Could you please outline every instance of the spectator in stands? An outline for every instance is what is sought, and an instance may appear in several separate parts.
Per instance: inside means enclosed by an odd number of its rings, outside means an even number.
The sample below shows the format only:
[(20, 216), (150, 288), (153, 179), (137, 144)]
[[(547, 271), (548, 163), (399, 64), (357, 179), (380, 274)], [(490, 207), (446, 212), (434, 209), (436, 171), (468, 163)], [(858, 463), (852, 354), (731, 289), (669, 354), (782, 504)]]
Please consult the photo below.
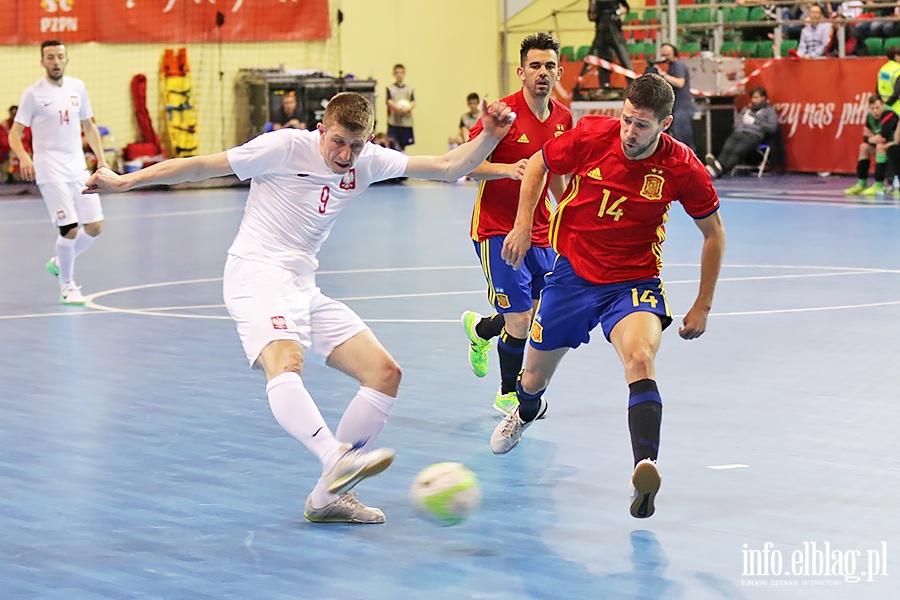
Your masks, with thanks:
[[(856, 170), (858, 179), (857, 184), (845, 190), (845, 194), (852, 195), (875, 196), (884, 194), (884, 181), (887, 171), (889, 156), (896, 171), (897, 159), (897, 152), (896, 139), (898, 120), (898, 114), (886, 107), (878, 95), (871, 95), (868, 101), (869, 111), (863, 133), (863, 141), (860, 146), (858, 161)], [(867, 182), (870, 160), (875, 157), (874, 181), (872, 186), (867, 186)]]
[(778, 13), (778, 8), (773, 4), (758, 0), (736, 0), (734, 5), (741, 6), (746, 6), (752, 8), (756, 6), (762, 6), (764, 9), (764, 19), (770, 23), (759, 26), (747, 27), (741, 29), (741, 38), (746, 41), (759, 41), (768, 39), (772, 37), (772, 32), (775, 25), (774, 22)]
[(889, 46), (885, 53), (887, 60), (879, 69), (877, 83), (876, 92), (880, 97), (885, 106), (897, 113), (900, 114), (900, 60), (900, 47), (894, 46)]
[(829, 21), (825, 19), (822, 7), (817, 4), (810, 4), (808, 22), (801, 32), (799, 45), (797, 49), (797, 56), (804, 58), (813, 58), (824, 57), (831, 42), (832, 32), (832, 25)]
[[(781, 8), (781, 19), (785, 21), (805, 21), (808, 17), (808, 5), (804, 4), (790, 6), (785, 6)], [(783, 35), (785, 39), (799, 40), (804, 25), (800, 24), (782, 25)]]
[(282, 97), (282, 105), (274, 119), (272, 128), (275, 130), (286, 128), (307, 129), (307, 124), (298, 107), (298, 102), (296, 96), (296, 92), (291, 90), (284, 93)]
[[(11, 152), (11, 148), (7, 147), (5, 153), (0, 147), (0, 175), (7, 183), (11, 183), (22, 180), (19, 168), (19, 162), (15, 154)], [(0, 129), (4, 130), (0, 132), (0, 136), (8, 142), (8, 135), (13, 125), (14, 120), (18, 110), (18, 105), (11, 105), (8, 110), (9, 114), (8, 118), (0, 123)], [(32, 153), (31, 127), (23, 129), (22, 138), (22, 142), (25, 149), (28, 153)]]
[(462, 114), (459, 121), (457, 134), (449, 138), (448, 142), (451, 150), (452, 149), (468, 140), (470, 130), (477, 122), (480, 116), (480, 99), (478, 94), (473, 92), (467, 96), (467, 101), (468, 111)]
[(737, 165), (747, 160), (757, 147), (775, 133), (778, 126), (778, 118), (774, 109), (769, 103), (766, 89), (760, 86), (752, 89), (750, 93), (751, 103), (737, 115), (733, 132), (727, 138), (718, 158), (711, 154), (706, 155), (707, 169), (712, 178), (716, 178), (728, 173)]
[[(595, 37), (591, 45), (589, 54), (612, 62), (617, 60), (621, 66), (629, 70), (633, 69), (629, 53), (626, 46), (622, 26), (622, 21), (619, 6), (623, 8), (624, 13), (630, 12), (630, 6), (626, 0), (589, 0), (588, 19), (595, 23)], [(598, 81), (601, 87), (609, 87), (609, 71), (600, 67), (598, 71)], [(581, 77), (585, 74), (590, 67), (587, 62), (582, 66)]]
[[(888, 38), (894, 36), (898, 31), (897, 22), (887, 21), (872, 21), (866, 19), (859, 21), (858, 28), (860, 38), (877, 37)], [(882, 0), (866, 0), (864, 8), (864, 15), (868, 15), (871, 17), (889, 17), (900, 14), (900, 7), (896, 7), (884, 6)]]
[(658, 73), (672, 86), (675, 97), (674, 107), (672, 111), (673, 121), (667, 133), (677, 140), (686, 144), (696, 153), (696, 149), (693, 142), (693, 117), (695, 110), (694, 102), (690, 90), (690, 75), (688, 67), (678, 60), (678, 50), (673, 44), (665, 43), (660, 46), (661, 63), (668, 65), (666, 72), (662, 73), (654, 67), (647, 67), (646, 73)]

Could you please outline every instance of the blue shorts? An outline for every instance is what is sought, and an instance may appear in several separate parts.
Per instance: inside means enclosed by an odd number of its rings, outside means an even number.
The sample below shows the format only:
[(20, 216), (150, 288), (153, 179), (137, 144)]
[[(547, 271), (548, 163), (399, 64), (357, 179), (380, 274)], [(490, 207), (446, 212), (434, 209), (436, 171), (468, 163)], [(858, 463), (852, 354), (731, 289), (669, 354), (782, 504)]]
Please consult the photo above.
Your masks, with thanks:
[(565, 347), (575, 348), (590, 341), (590, 332), (600, 323), (607, 340), (614, 327), (621, 319), (634, 312), (650, 312), (659, 316), (663, 330), (669, 326), (672, 319), (660, 278), (601, 285), (592, 283), (576, 275), (567, 259), (561, 255), (557, 260), (552, 272), (547, 275), (546, 282), (531, 331), (530, 343), (534, 348), (547, 351)]
[(539, 298), (544, 286), (544, 277), (552, 268), (556, 255), (552, 248), (531, 247), (526, 254), (523, 265), (515, 271), (500, 257), (505, 236), (495, 236), (480, 242), (474, 242), (488, 285), (488, 300), (498, 313), (523, 313), (531, 310), (534, 302)]

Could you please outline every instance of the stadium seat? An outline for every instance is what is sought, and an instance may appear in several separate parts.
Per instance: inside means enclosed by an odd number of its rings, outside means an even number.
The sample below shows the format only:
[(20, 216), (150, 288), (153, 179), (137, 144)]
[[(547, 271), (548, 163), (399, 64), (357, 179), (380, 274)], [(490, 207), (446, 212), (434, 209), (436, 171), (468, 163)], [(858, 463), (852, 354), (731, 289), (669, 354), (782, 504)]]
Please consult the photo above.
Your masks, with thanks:
[(590, 52), (590, 45), (585, 45), (579, 47), (576, 54), (576, 61), (583, 61)]
[(757, 41), (742, 41), (739, 46), (739, 55), (743, 57), (750, 57), (755, 56), (758, 43)]
[(883, 48), (886, 49), (893, 46), (900, 47), (900, 37), (889, 37), (884, 40)]
[(692, 23), (710, 23), (714, 21), (712, 14), (709, 8), (702, 8), (694, 11)]
[(738, 56), (739, 50), (739, 43), (735, 41), (726, 41), (722, 43), (720, 50), (720, 54), (723, 56), (735, 57)]
[(780, 50), (781, 56), (787, 56), (790, 50), (796, 50), (799, 44), (799, 40), (784, 40), (781, 45)]
[(690, 24), (694, 22), (694, 15), (696, 11), (689, 9), (678, 9), (676, 14), (676, 18), (677, 24), (682, 25)]
[(684, 57), (688, 57), (696, 55), (700, 53), (701, 49), (701, 45), (699, 42), (683, 43), (679, 48), (679, 56)]
[(750, 11), (748, 16), (748, 20), (754, 22), (761, 22), (767, 20), (764, 6), (754, 6)]
[(755, 52), (753, 56), (757, 58), (774, 58), (774, 47), (772, 43), (768, 41), (760, 41), (757, 45)]
[(729, 10), (725, 9), (724, 19), (726, 23), (731, 22), (744, 22), (748, 21), (750, 9), (746, 6), (738, 6)]
[(883, 53), (884, 49), (884, 41), (882, 38), (872, 37), (864, 40), (869, 56), (879, 56)]

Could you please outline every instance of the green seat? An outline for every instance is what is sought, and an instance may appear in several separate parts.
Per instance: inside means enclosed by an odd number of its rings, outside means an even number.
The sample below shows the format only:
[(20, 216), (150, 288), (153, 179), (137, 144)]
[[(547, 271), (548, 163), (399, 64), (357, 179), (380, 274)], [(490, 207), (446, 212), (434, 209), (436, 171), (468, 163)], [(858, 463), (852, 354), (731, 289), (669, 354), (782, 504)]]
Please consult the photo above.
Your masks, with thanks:
[(577, 51), (576, 56), (576, 61), (583, 61), (590, 51), (590, 46), (586, 45), (584, 46), (580, 46)]
[(739, 52), (740, 56), (748, 57), (755, 56), (756, 50), (758, 43), (757, 41), (742, 41), (739, 46)]
[(748, 20), (754, 22), (766, 21), (765, 7), (759, 6), (754, 6), (750, 11), (748, 16)]
[(746, 6), (739, 6), (725, 11), (724, 18), (725, 22), (744, 22), (748, 21), (750, 9)]
[(693, 56), (699, 54), (701, 50), (701, 45), (699, 42), (683, 43), (679, 48), (679, 54), (683, 56)]
[(644, 11), (642, 18), (642, 20), (648, 24), (652, 24), (655, 22), (659, 22), (659, 18), (656, 9), (649, 9)]
[(781, 45), (780, 50), (781, 56), (787, 56), (790, 50), (796, 50), (799, 44), (798, 40), (784, 40)]
[(881, 38), (867, 38), (864, 40), (869, 56), (879, 56), (883, 53), (884, 49), (884, 40)]
[(559, 49), (559, 60), (571, 61), (575, 60), (575, 46), (564, 46)]
[(737, 56), (739, 49), (739, 43), (735, 41), (726, 41), (722, 43), (720, 50), (720, 54), (724, 56)]
[(692, 23), (708, 23), (715, 22), (711, 12), (709, 8), (703, 8), (692, 11), (694, 12)]
[(636, 12), (628, 12), (623, 19), (625, 23), (630, 23), (633, 21), (639, 21), (640, 17), (638, 13)]
[(884, 40), (883, 48), (885, 49), (892, 47), (896, 47), (900, 48), (900, 37), (889, 37)]
[(676, 18), (677, 24), (682, 25), (690, 24), (694, 22), (694, 15), (695, 11), (690, 9), (682, 9), (677, 9)]
[(774, 47), (772, 43), (768, 41), (762, 41), (757, 44), (757, 47), (753, 56), (760, 58), (774, 58)]

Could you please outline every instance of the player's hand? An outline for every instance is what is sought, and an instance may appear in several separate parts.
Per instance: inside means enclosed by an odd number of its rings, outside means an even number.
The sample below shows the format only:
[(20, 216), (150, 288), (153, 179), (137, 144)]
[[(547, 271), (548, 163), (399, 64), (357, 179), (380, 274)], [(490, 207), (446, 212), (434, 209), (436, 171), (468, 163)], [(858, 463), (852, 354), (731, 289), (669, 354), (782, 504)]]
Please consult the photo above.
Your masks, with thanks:
[(485, 132), (494, 137), (501, 138), (506, 135), (515, 119), (515, 113), (504, 103), (500, 101), (496, 101), (489, 105), (486, 100), (482, 100), (481, 109), (482, 113), (481, 118), (482, 124)]
[(27, 156), (20, 159), (19, 166), (19, 171), (21, 176), (24, 181), (35, 181), (35, 172), (34, 165), (30, 157)]
[(518, 269), (521, 265), (527, 252), (531, 246), (531, 233), (530, 228), (521, 228), (515, 227), (505, 238), (501, 253), (501, 258), (514, 269)]
[(679, 335), (686, 340), (690, 340), (698, 338), (705, 332), (709, 310), (704, 307), (699, 307), (695, 305), (688, 311), (683, 320), (683, 325), (679, 330)]
[(85, 184), (85, 188), (81, 194), (89, 194), (103, 192), (109, 193), (125, 191), (128, 189), (122, 177), (107, 167), (101, 167), (90, 176)]
[(521, 180), (524, 176), (526, 167), (529, 159), (525, 158), (518, 161), (517, 163), (509, 165), (510, 169), (508, 176), (509, 179), (517, 180)]

